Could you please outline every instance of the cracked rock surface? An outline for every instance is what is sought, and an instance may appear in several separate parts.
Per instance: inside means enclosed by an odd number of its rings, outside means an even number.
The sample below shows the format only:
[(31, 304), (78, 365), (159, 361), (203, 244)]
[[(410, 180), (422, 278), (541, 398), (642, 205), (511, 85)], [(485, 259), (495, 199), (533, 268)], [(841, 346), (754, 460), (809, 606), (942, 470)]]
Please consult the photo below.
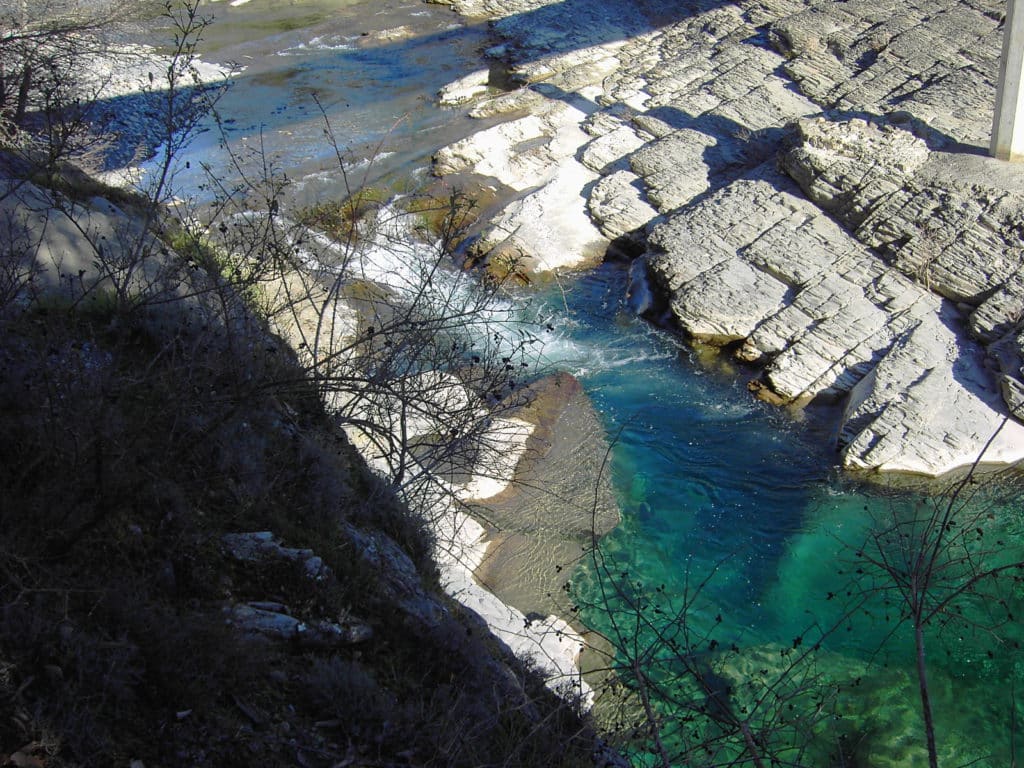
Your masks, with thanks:
[(586, 261), (545, 264), (547, 249), (577, 252), (623, 236), (644, 243), (647, 275), (682, 331), (762, 368), (751, 389), (780, 404), (826, 400), (843, 404), (838, 444), (846, 467), (939, 475), (974, 462), (999, 430), (983, 459), (997, 465), (1024, 459), (1024, 425), (1007, 415), (1024, 410), (1024, 170), (986, 157), (1006, 4), (989, 0), (890, 1), (750, 0), (733, 4), (655, 0), (452, 0), (456, 11), (490, 19), (504, 44), (494, 50), (522, 89), (477, 103), (477, 113), (548, 122), (528, 143), (513, 137), (479, 153), (472, 170), (488, 175), (485, 163), (506, 157), (549, 170), (520, 179), (537, 206), (514, 203), (498, 219), (505, 231), (516, 231), (515, 207), (557, 222), (575, 184), (594, 231), (577, 227), (575, 239), (524, 237), (518, 244), (542, 270)]

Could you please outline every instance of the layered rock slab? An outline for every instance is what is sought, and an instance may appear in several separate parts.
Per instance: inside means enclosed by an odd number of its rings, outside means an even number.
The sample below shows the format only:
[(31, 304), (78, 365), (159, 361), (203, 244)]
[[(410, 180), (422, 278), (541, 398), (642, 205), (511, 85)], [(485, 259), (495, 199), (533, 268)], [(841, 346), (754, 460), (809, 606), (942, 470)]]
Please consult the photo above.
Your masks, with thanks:
[(1008, 417), (1000, 394), (984, 365), (984, 352), (966, 337), (959, 313), (947, 301), (940, 312), (931, 314), (898, 340), (876, 367), (853, 389), (845, 416), (844, 436), (850, 438), (846, 453), (848, 467), (906, 471), (937, 476), (970, 465), (980, 458), (985, 464), (1006, 465), (1019, 461), (1024, 450), (1024, 425)]
[[(517, 22), (588, 4), (497, 1), (481, 3), (482, 12), (505, 18), (498, 28), (513, 42), (506, 52), (523, 79), (554, 85), (549, 94), (566, 103), (582, 94), (594, 103), (582, 125), (593, 137), (577, 155), (600, 179), (587, 190), (589, 213), (607, 238), (638, 234), (667, 218), (651, 236), (650, 271), (681, 327), (696, 338), (737, 346), (740, 359), (764, 366), (762, 390), (781, 402), (844, 398), (858, 388), (844, 431), (847, 465), (939, 473), (958, 461), (970, 463), (1004, 410), (986, 398), (1001, 385), (1008, 402), (1024, 405), (1020, 319), (1024, 314), (1024, 275), (1013, 245), (1015, 203), (1007, 188), (998, 193), (948, 195), (950, 173), (937, 170), (936, 149), (986, 135), (1001, 10), (987, 0), (904, 4), (797, 2), (774, 0), (663, 11), (662, 23), (625, 40), (606, 40), (565, 55), (575, 45), (511, 29)], [(854, 112), (909, 110), (880, 141), (855, 129), (847, 139), (860, 155), (814, 170), (812, 186), (785, 155), (786, 169), (801, 183), (799, 188), (763, 163), (787, 146), (786, 122), (820, 111), (822, 106), (847, 110), (846, 123)], [(969, 378), (952, 356), (933, 354), (932, 386), (976, 415), (942, 426), (925, 418), (924, 401), (878, 387), (899, 377), (869, 376), (880, 366), (912, 367), (892, 350), (954, 326), (933, 321), (968, 313), (971, 333), (986, 343), (1002, 378), (989, 377), (961, 318), (946, 349), (962, 350), (962, 365), (981, 367)], [(877, 436), (886, 430), (937, 448), (928, 467), (909, 454), (904, 466), (886, 455)], [(909, 415), (878, 420), (875, 438), (856, 439), (872, 420), (901, 408)], [(603, 71), (619, 62), (598, 84), (580, 73)], [(915, 117), (931, 120), (932, 128), (919, 132)], [(687, 258), (665, 259), (663, 252), (686, 253)], [(816, 149), (799, 135), (799, 150)]]
[(1000, 21), (1007, 5), (996, 0), (970, 0), (952, 3), (945, 0), (916, 0), (912, 2), (854, 0), (845, 3), (813, 2), (799, 12), (773, 18), (772, 43), (787, 56), (786, 72), (807, 96), (826, 108), (880, 112), (907, 110), (958, 141), (987, 145), (1002, 36)]
[[(689, 336), (714, 343), (737, 342), (739, 359), (764, 365), (763, 383), (775, 401), (799, 403), (822, 398), (837, 400), (856, 393), (844, 415), (841, 436), (846, 467), (938, 475), (974, 461), (1003, 422), (998, 389), (984, 368), (981, 350), (968, 339), (957, 307), (907, 277), (818, 211), (793, 182), (767, 164), (696, 204), (683, 209), (652, 232), (647, 260), (650, 277), (666, 296), (674, 318)], [(1024, 427), (1011, 421), (986, 453), (986, 463), (1010, 463), (1024, 455)]]
[(877, 250), (889, 264), (928, 289), (962, 305), (968, 316), (968, 328), (975, 339), (987, 346), (1007, 406), (1016, 414), (1024, 414), (1021, 335), (1024, 312), (1024, 192), (1024, 172), (989, 158), (959, 153), (929, 152), (926, 142), (935, 135), (927, 127), (903, 114), (886, 118), (840, 120), (808, 119), (798, 125), (799, 143), (784, 156), (783, 165), (811, 199), (849, 228), (859, 240)]

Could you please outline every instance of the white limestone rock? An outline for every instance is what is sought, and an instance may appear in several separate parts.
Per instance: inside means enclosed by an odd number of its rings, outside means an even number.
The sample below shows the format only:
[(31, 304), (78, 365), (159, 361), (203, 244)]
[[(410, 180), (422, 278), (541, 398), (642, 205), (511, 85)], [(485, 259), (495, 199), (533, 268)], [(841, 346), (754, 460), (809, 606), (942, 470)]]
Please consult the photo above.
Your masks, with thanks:
[(594, 187), (587, 201), (587, 206), (590, 216), (607, 238), (612, 239), (643, 229), (658, 216), (658, 212), (646, 201), (643, 183), (637, 176), (627, 171), (619, 171), (608, 176), (602, 177)]
[(439, 150), (434, 157), (434, 173), (441, 176), (463, 172), (473, 172), (488, 176), (492, 176), (513, 189), (522, 190), (536, 185), (538, 177), (543, 178), (546, 162), (536, 152), (528, 153), (521, 151), (527, 143), (550, 135), (548, 128), (539, 116), (529, 115), (479, 132), (467, 138)]
[(771, 20), (773, 43), (788, 57), (784, 68), (804, 93), (825, 108), (880, 114), (905, 109), (957, 141), (987, 145), (1001, 41), (1000, 18), (1006, 7), (992, 2), (946, 4), (939, 0), (926, 0), (913, 4), (842, 3), (820, 4), (793, 14), (784, 13)]
[(490, 73), (487, 69), (474, 72), (446, 85), (439, 91), (438, 96), (439, 103), (443, 106), (455, 106), (467, 103), (487, 93), (489, 88)]
[(674, 132), (665, 137), (645, 146), (631, 156), (631, 166), (634, 173), (643, 179), (648, 188), (647, 195), (662, 213), (678, 208), (710, 189), (711, 183), (709, 177), (713, 171), (711, 167), (722, 166), (722, 153), (718, 150), (719, 139), (707, 133), (689, 129), (683, 129)]
[(838, 218), (852, 230), (856, 229), (879, 201), (902, 187), (905, 180), (916, 172), (927, 161), (929, 153), (925, 141), (911, 133), (909, 121), (902, 126), (886, 121), (871, 123), (859, 118), (837, 122), (818, 117), (798, 121), (800, 143), (784, 156), (784, 167), (814, 202)]
[[(845, 460), (848, 467), (938, 475), (973, 462), (1005, 414), (997, 381), (985, 367), (983, 350), (967, 337), (954, 307), (886, 263), (831, 220), (815, 215), (815, 205), (800, 196), (790, 183), (764, 167), (691, 206), (687, 206), (656, 227), (650, 239), (650, 273), (683, 329), (694, 337), (718, 343), (743, 340), (737, 356), (766, 366), (764, 380), (776, 400), (801, 402), (820, 397), (838, 399), (852, 393), (844, 428)], [(1008, 463), (1024, 456), (1024, 427), (1015, 422), (1004, 428), (985, 461)], [(938, 401), (951, 407), (934, 408)]]
[(484, 99), (472, 107), (469, 113), (470, 117), (477, 119), (484, 119), (500, 115), (519, 113), (539, 114), (549, 107), (549, 99), (537, 91), (531, 88), (521, 88)]
[[(861, 241), (881, 251), (896, 268), (926, 289), (974, 308), (969, 321), (971, 332), (984, 343), (991, 344), (1016, 328), (1024, 315), (1024, 243), (1019, 225), (1024, 218), (1024, 196), (1020, 192), (1024, 171), (980, 156), (930, 153), (920, 135), (929, 136), (927, 128), (903, 115), (868, 122), (860, 119), (833, 121), (820, 118), (799, 122), (799, 144), (786, 154), (782, 163), (813, 200), (850, 228)], [(1001, 366), (1009, 405), (1013, 405), (1024, 383), (1018, 368)]]
[(787, 211), (780, 206), (762, 207), (766, 200), (780, 198), (772, 180), (788, 185), (786, 181), (766, 168), (760, 173), (730, 186), (699, 204), (683, 210), (655, 228), (649, 240), (648, 271), (656, 286), (667, 295), (671, 311), (685, 332), (703, 341), (722, 344), (747, 338), (761, 322), (781, 310), (791, 286), (743, 257), (742, 250), (775, 224)]
[(496, 218), (481, 237), (484, 249), (497, 248), (503, 253), (521, 257), (516, 269), (530, 273), (541, 273), (600, 261), (609, 242), (595, 226), (587, 213), (586, 201), (579, 191), (599, 178), (596, 174), (571, 158), (563, 161), (555, 167), (553, 177), (541, 188), (509, 204)]
[[(629, 155), (647, 143), (649, 135), (639, 133), (631, 126), (621, 124), (612, 130), (600, 135), (585, 146), (581, 159), (584, 165), (597, 173), (606, 174), (621, 170), (629, 170)], [(591, 130), (591, 126), (586, 126), (587, 131)]]
[(816, 397), (825, 392), (831, 395), (848, 390), (865, 364), (870, 364), (879, 348), (885, 349), (894, 337), (886, 326), (886, 315), (867, 299), (861, 287), (833, 275), (827, 275), (813, 288), (801, 292), (790, 307), (806, 319), (807, 324), (795, 334), (766, 368), (766, 378), (772, 390), (785, 399), (794, 401)]
[[(669, 21), (644, 29), (632, 19), (608, 19), (597, 2), (579, 0), (580, 17), (566, 19), (565, 4), (546, 0), (458, 0), (502, 22), (496, 28), (508, 40), (507, 55), (523, 77), (546, 82), (551, 97), (591, 116), (582, 122), (591, 139), (576, 147), (583, 164), (604, 177), (589, 186), (588, 212), (606, 236), (615, 238), (665, 216), (649, 237), (648, 275), (686, 332), (718, 343), (738, 341), (740, 358), (764, 366), (764, 384), (784, 402), (852, 396), (844, 437), (849, 466), (932, 473), (974, 460), (979, 438), (1006, 409), (998, 400), (1000, 386), (1010, 403), (1024, 404), (1024, 342), (1019, 343), (1024, 309), (1021, 179), (972, 155), (934, 152), (952, 139), (979, 142), (986, 137), (999, 44), (995, 3), (951, 6), (934, 0), (904, 7), (851, 3), (809, 7), (795, 0), (779, 0), (679, 14), (667, 3), (661, 9)], [(825, 108), (885, 115), (890, 118), (803, 120), (783, 163), (800, 187), (771, 168), (787, 123)], [(957, 325), (955, 345), (935, 343), (951, 321), (940, 295), (964, 304), (974, 335), (988, 345), (999, 379), (985, 371), (984, 353)], [(929, 419), (924, 393), (955, 402), (957, 416)], [(1013, 456), (1013, 425), (1004, 428), (992, 456)], [(503, 226), (506, 235), (540, 212), (530, 207)], [(570, 152), (545, 154), (547, 168), (557, 168)], [(767, 25), (776, 50), (753, 42)], [(571, 28), (583, 16), (596, 22), (591, 30)], [(592, 112), (578, 98), (580, 90), (600, 108)], [(555, 237), (535, 239), (557, 250)], [(918, 358), (932, 360), (923, 376)], [(598, 88), (593, 75), (606, 72)]]
[(609, 243), (590, 219), (582, 191), (598, 180), (598, 174), (576, 160), (576, 156), (593, 138), (581, 128), (587, 114), (572, 103), (548, 100), (534, 114), (495, 126), (441, 150), (435, 158), (435, 174), (470, 172), (495, 178), (507, 187), (526, 194), (508, 204), (482, 234), (477, 250), (501, 259), (522, 274), (548, 272), (599, 260)]
[(673, 313), (680, 324), (690, 336), (700, 341), (715, 344), (723, 344), (744, 339), (764, 320), (781, 309), (787, 292), (786, 285), (739, 258), (730, 258), (701, 273), (674, 294), (670, 302)]
[[(969, 465), (980, 458), (985, 464), (1004, 465), (1024, 460), (1024, 425), (1014, 420), (1006, 420), (1006, 409), (996, 383), (984, 364), (983, 351), (966, 338), (958, 312), (946, 301), (941, 312), (927, 316), (893, 346), (872, 372), (854, 388), (845, 414), (842, 438), (846, 443), (843, 456), (846, 468), (906, 472), (937, 476)], [(991, 445), (985, 451), (986, 443), (995, 435)]]
[(439, 176), (469, 172), (494, 178), (509, 188), (521, 192), (542, 186), (564, 170), (563, 163), (569, 159), (574, 159), (577, 153), (590, 139), (580, 126), (586, 115), (575, 106), (562, 102), (548, 100), (539, 105), (534, 113), (484, 130), (438, 151), (434, 158), (434, 173)]

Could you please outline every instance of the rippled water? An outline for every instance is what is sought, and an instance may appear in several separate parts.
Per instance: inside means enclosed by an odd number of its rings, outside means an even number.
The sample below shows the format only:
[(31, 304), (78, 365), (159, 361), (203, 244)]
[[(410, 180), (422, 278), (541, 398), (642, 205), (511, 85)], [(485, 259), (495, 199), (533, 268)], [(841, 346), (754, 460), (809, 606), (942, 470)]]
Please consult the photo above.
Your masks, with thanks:
[[(226, 2), (202, 5), (213, 21), (204, 31), (200, 49), (203, 60), (236, 68), (233, 84), (216, 104), (223, 121), (223, 135), (211, 120), (191, 148), (192, 155), (205, 157), (218, 179), (237, 177), (233, 162), (219, 147), (226, 140), (247, 174), (259, 179), (265, 162), (291, 179), (288, 196), (300, 203), (337, 196), (393, 173), (406, 174), (429, 163), (430, 153), (480, 127), (480, 121), (469, 121), (464, 110), (436, 108), (436, 92), (444, 85), (482, 67), (481, 51), (489, 40), (486, 25), (469, 23), (445, 7), (412, 0), (290, 0), (286, 2), (254, 0), (234, 8)], [(176, 181), (179, 188), (197, 194), (206, 177), (197, 163), (180, 169)], [(324, 130), (329, 128), (345, 161), (341, 166), (335, 149)]]
[[(860, 565), (855, 554), (865, 541), (873, 521), (907, 514), (919, 497), (855, 484), (834, 468), (835, 456), (823, 446), (822, 426), (796, 421), (780, 410), (753, 400), (734, 371), (709, 368), (672, 337), (632, 317), (623, 303), (627, 277), (618, 265), (607, 265), (576, 281), (566, 295), (576, 344), (591, 351), (575, 363), (614, 441), (611, 469), (625, 519), (602, 543), (603, 569), (587, 564), (576, 573), (576, 593), (585, 623), (612, 635), (625, 601), (607, 592), (613, 587), (649, 597), (647, 618), (664, 629), (672, 612), (706, 580), (687, 614), (687, 628), (697, 640), (691, 647), (740, 681), (751, 666), (768, 669), (770, 678), (780, 680), (798, 645), (820, 643), (821, 650), (808, 655), (817, 686), (836, 695), (834, 709), (841, 719), (824, 723), (813, 743), (811, 764), (823, 764), (838, 753), (838, 735), (846, 737), (845, 751), (867, 765), (926, 765), (909, 627), (894, 631), (898, 609), (877, 596), (849, 615), (861, 592), (850, 583)], [(1015, 620), (1001, 628), (1002, 641), (963, 624), (936, 627), (929, 637), (930, 671), (941, 754), (952, 764), (1008, 765), (1010, 760), (1016, 683), (1024, 672), (1017, 649), (1021, 634)], [(978, 503), (995, 505), (986, 535), (1008, 542), (1020, 554), (1020, 507), (988, 496)], [(641, 628), (638, 635), (652, 643), (653, 633)]]
[[(894, 608), (875, 599), (853, 615), (844, 615), (855, 551), (865, 539), (872, 517), (912, 508), (913, 497), (881, 493), (840, 476), (829, 443), (829, 421), (806, 422), (752, 399), (736, 372), (708, 362), (674, 337), (634, 317), (624, 304), (626, 276), (623, 266), (610, 263), (531, 301), (544, 303), (558, 330), (546, 357), (580, 377), (614, 441), (609, 470), (622, 508), (623, 522), (601, 545), (608, 573), (631, 594), (651, 594), (650, 607), (667, 610), (708, 580), (688, 614), (689, 627), (702, 638), (712, 664), (717, 648), (738, 648), (725, 662), (733, 670), (785, 667), (786, 649), (818, 642), (820, 628), (833, 628), (814, 655), (817, 683), (840, 687), (836, 706), (844, 718), (820, 724), (812, 764), (826, 765), (841, 733), (848, 737), (847, 755), (861, 765), (926, 765), (909, 638), (904, 630), (892, 635)], [(206, 57), (241, 64), (245, 70), (219, 106), (229, 121), (226, 136), (236, 146), (260, 146), (295, 182), (301, 200), (335, 197), (345, 188), (323, 134), (324, 118), (311, 99), (316, 93), (337, 138), (354, 160), (377, 153), (374, 173), (419, 173), (432, 151), (475, 128), (460, 111), (436, 109), (432, 96), (441, 85), (482, 66), (479, 53), (488, 42), (484, 28), (467, 26), (447, 10), (412, 0), (295, 0), (289, 3), (255, 0), (240, 7), (214, 6), (221, 19), (207, 31)], [(1000, 632), (1008, 641), (954, 627), (931, 638), (930, 657), (941, 753), (953, 764), (1010, 765), (1018, 687), (1024, 676), (1012, 635), (1018, 634), (1016, 620)], [(621, 598), (602, 601), (601, 572), (591, 561), (572, 575), (581, 620), (612, 637)], [(1019, 549), (1019, 509), (1014, 505), (1000, 508), (987, 533)], [(215, 153), (219, 137), (211, 130), (192, 149), (225, 175), (228, 161)], [(388, 40), (373, 35), (402, 25), (409, 31)], [(200, 177), (183, 175), (178, 183), (198, 186)]]

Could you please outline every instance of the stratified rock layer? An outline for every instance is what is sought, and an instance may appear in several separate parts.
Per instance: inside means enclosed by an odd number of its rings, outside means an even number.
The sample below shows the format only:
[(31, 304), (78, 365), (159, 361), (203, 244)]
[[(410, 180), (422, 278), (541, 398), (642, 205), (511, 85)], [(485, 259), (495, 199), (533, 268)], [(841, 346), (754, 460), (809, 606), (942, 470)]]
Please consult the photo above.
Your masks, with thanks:
[[(916, 3), (755, 0), (728, 5), (651, 0), (627, 6), (595, 0), (456, 0), (455, 10), (492, 19), (505, 44), (494, 50), (527, 88), (476, 104), (475, 113), (524, 119), (523, 109), (558, 126), (489, 156), (540, 156), (547, 171), (530, 177), (529, 194), (561, 180), (529, 215), (560, 218), (559, 205), (575, 206), (571, 179), (591, 179), (578, 189), (601, 236), (647, 241), (647, 276), (684, 333), (729, 348), (742, 360), (764, 367), (754, 387), (768, 400), (796, 404), (823, 399), (846, 403), (839, 432), (846, 467), (938, 474), (975, 462), (1008, 463), (1024, 458), (1024, 426), (1007, 415), (1024, 408), (1024, 240), (1024, 174), (967, 146), (987, 144), (1005, 5), (987, 0), (922, 0)], [(544, 269), (544, 257), (530, 248), (560, 249), (554, 238), (533, 238), (516, 244)], [(504, 216), (501, 231), (529, 230)], [(488, 174), (484, 156), (472, 169)], [(574, 134), (566, 121), (574, 119), (583, 130)]]

